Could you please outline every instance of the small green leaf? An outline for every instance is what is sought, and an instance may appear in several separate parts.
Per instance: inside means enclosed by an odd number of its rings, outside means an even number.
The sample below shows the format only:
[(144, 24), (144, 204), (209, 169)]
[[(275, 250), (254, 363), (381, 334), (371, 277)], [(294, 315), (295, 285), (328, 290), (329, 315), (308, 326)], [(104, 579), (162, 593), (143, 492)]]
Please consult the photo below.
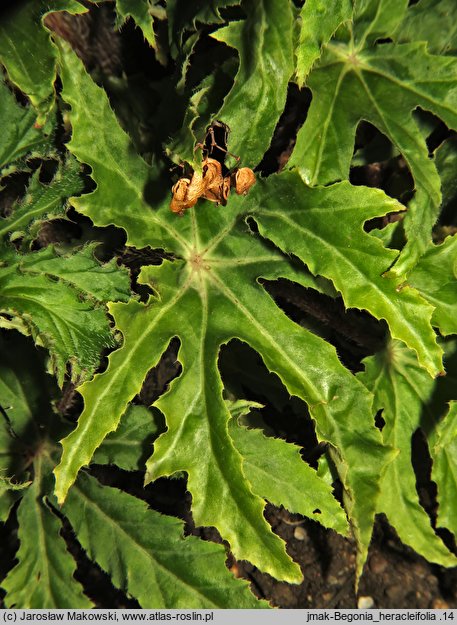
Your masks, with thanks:
[(0, 61), (5, 66), (11, 81), (29, 97), (33, 106), (37, 109), (38, 115), (37, 123), (41, 125), (45, 122), (46, 117), (53, 105), (54, 83), (56, 76), (56, 50), (51, 41), (49, 33), (43, 26), (42, 20), (49, 12), (66, 11), (76, 14), (84, 13), (88, 10), (75, 0), (54, 0), (51, 8), (48, 0), (34, 0), (30, 2), (22, 2), (9, 11), (7, 15), (3, 15), (0, 25)]
[(419, 366), (413, 352), (396, 341), (392, 341), (383, 351), (364, 360), (365, 372), (358, 375), (359, 379), (374, 393), (376, 410), (383, 409), (382, 416), (385, 422), (382, 434), (385, 444), (390, 445), (398, 450), (398, 456), (388, 465), (382, 480), (377, 511), (385, 513), (389, 521), (395, 528), (401, 540), (429, 560), (444, 566), (456, 566), (457, 558), (449, 552), (433, 530), (428, 515), (420, 505), (416, 491), (416, 479), (411, 461), (411, 438), (414, 433), (423, 424), (423, 411), (429, 412), (427, 406), (431, 400), (435, 384)]
[(457, 488), (457, 401), (452, 401), (449, 406), (449, 411), (438, 424), (429, 441), (433, 461), (432, 472), (432, 480), (438, 485), (438, 493), (437, 497), (439, 506), (437, 520), (437, 526), (446, 528), (457, 536), (457, 527), (455, 511), (455, 495)]
[(289, 0), (261, 0), (255, 3), (245, 2), (241, 4), (247, 15), (245, 20), (233, 22), (211, 35), (218, 40), (238, 50), (240, 64), (233, 88), (226, 97), (223, 105), (216, 117), (228, 124), (231, 129), (229, 140), (229, 151), (242, 156), (244, 164), (252, 167), (259, 162), (269, 146), (274, 129), (285, 106), (288, 83), (294, 70), (293, 27), (293, 11)]
[(296, 77), (299, 88), (303, 87), (309, 72), (321, 53), (323, 45), (327, 43), (340, 25), (352, 18), (352, 5), (350, 0), (336, 0), (330, 3), (325, 0), (307, 0), (300, 11), (299, 36), (296, 52)]
[(98, 464), (113, 464), (125, 470), (131, 471), (136, 470), (144, 470), (146, 460), (150, 452), (152, 441), (155, 437), (158, 429), (151, 411), (143, 406), (131, 404), (122, 417), (119, 427), (108, 435), (94, 454), (92, 461)]
[(260, 430), (248, 429), (237, 424), (236, 417), (229, 420), (229, 433), (236, 447), (243, 459), (243, 470), (255, 493), (277, 506), (284, 506), (288, 510), (316, 520), (326, 527), (331, 528), (344, 535), (348, 533), (348, 526), (345, 513), (332, 494), (332, 488), (318, 477), (316, 471), (301, 459), (298, 447), (279, 439), (266, 437)]
[[(242, 459), (227, 432), (229, 413), (222, 397), (223, 389), (217, 365), (220, 345), (236, 337), (249, 344), (261, 355), (267, 367), (278, 374), (289, 392), (307, 401), (320, 439), (329, 441), (331, 454), (343, 483), (345, 506), (357, 542), (359, 574), (363, 566), (371, 536), (380, 476), (392, 453), (382, 445), (380, 435), (374, 426), (370, 395), (340, 363), (333, 347), (287, 319), (258, 282), (259, 278), (273, 280), (282, 277), (309, 285), (309, 274), (290, 264), (289, 257), (268, 245), (247, 227), (243, 213), (260, 215), (259, 199), (263, 205), (267, 200), (253, 190), (275, 191), (273, 179), (263, 185), (259, 181), (248, 197), (231, 196), (229, 210), (218, 209), (203, 200), (180, 220), (169, 212), (168, 197), (150, 210), (143, 201), (143, 192), (150, 170), (134, 152), (127, 136), (120, 130), (103, 91), (94, 85), (73, 53), (63, 51), (63, 98), (71, 104), (72, 140), (68, 146), (80, 159), (92, 165), (97, 191), (77, 199), (77, 205), (98, 224), (114, 223), (126, 229), (131, 246), (157, 245), (175, 251), (177, 260), (143, 270), (140, 278), (158, 294), (147, 303), (111, 304), (110, 311), (124, 337), (122, 348), (110, 355), (108, 369), (80, 388), (86, 405), (76, 428), (63, 442), (62, 462), (56, 469), (56, 495), (63, 501), (80, 468), (90, 462), (94, 452), (110, 431), (115, 431), (128, 404), (140, 390), (148, 370), (156, 365), (174, 335), (181, 339), (179, 358), (184, 370), (157, 404), (166, 417), (168, 430), (157, 439), (148, 467), (148, 480), (186, 470), (196, 524), (216, 526), (237, 556), (282, 579), (298, 582), (300, 574), (263, 518), (264, 499), (254, 495), (242, 467)], [(386, 265), (372, 264), (377, 287), (383, 282), (379, 274), (391, 264), (395, 252), (385, 251), (377, 240), (361, 233), (365, 214), (369, 217), (397, 209), (398, 205), (381, 193), (342, 186), (340, 206), (353, 206), (345, 225), (356, 242), (361, 238), (363, 264), (373, 250)], [(382, 305), (388, 309), (392, 298), (408, 318), (409, 307), (417, 313), (429, 341), (431, 330), (426, 323), (433, 310), (410, 289), (399, 295), (392, 286)], [(322, 195), (329, 210), (339, 204), (335, 188), (311, 193), (304, 212), (321, 216)], [(309, 193), (297, 175), (291, 175), (299, 197)], [(429, 355), (434, 367), (439, 366), (439, 349), (431, 342)], [(332, 253), (334, 233), (330, 235), (328, 266), (338, 265)], [(289, 241), (297, 241), (296, 230), (291, 228), (285, 248), (289, 253)], [(352, 263), (342, 277), (352, 281)], [(91, 138), (95, 132), (102, 139), (94, 144)], [(366, 291), (362, 280), (359, 297)], [(322, 245), (315, 243), (320, 258)]]
[[(0, 475), (0, 522), (2, 523), (6, 522), (10, 513), (11, 509), (14, 504), (20, 497), (21, 491), (29, 487), (31, 482), (18, 483), (7, 477)], [(2, 435), (0, 432), (0, 446), (2, 446)]]
[(238, 422), (238, 418), (243, 417), (247, 415), (254, 409), (260, 409), (264, 407), (262, 404), (252, 401), (239, 399), (241, 400), (226, 400), (226, 404), (231, 416)]
[[(4, 237), (9, 233), (24, 233), (28, 231), (32, 223), (59, 216), (65, 216), (66, 200), (70, 194), (82, 192), (83, 185), (80, 175), (80, 164), (73, 158), (69, 158), (58, 170), (51, 183), (46, 186), (39, 181), (40, 170), (36, 171), (32, 177), (27, 192), (23, 198), (13, 205), (11, 214), (7, 217), (0, 219), (0, 237)], [(34, 237), (27, 235), (26, 241)]]
[(66, 544), (60, 535), (61, 523), (44, 501), (41, 489), (41, 463), (37, 458), (34, 463), (35, 477), (33, 484), (24, 494), (18, 512), (19, 529), (18, 534), (20, 546), (16, 556), (18, 562), (2, 582), (2, 587), (6, 592), (5, 605), (9, 608), (26, 609), (89, 608), (93, 606), (88, 598), (83, 595), (82, 588), (73, 576), (76, 566), (72, 557), (66, 548)]
[(148, 508), (146, 503), (118, 490), (100, 485), (94, 478), (81, 474), (77, 482), (70, 492), (63, 509), (87, 554), (109, 574), (113, 584), (138, 600), (142, 608), (184, 609), (197, 608), (252, 608), (267, 607), (265, 603), (258, 601), (250, 592), (246, 582), (234, 579), (225, 566), (225, 554), (223, 546), (200, 540), (194, 537), (183, 538), (183, 522), (160, 514)]
[(432, 324), (439, 328), (442, 335), (457, 334), (457, 316), (456, 312), (457, 294), (457, 235), (447, 237), (441, 245), (433, 246), (424, 254), (412, 272), (408, 281), (411, 285), (418, 289), (425, 299), (435, 306), (432, 318)]
[(35, 127), (36, 113), (31, 107), (21, 106), (3, 81), (0, 81), (0, 109), (2, 113), (2, 132), (0, 136), (0, 174), (10, 164), (19, 159), (23, 159), (29, 155), (33, 156), (45, 154), (50, 150), (50, 136), (54, 129), (54, 120), (50, 118), (47, 124), (43, 127)]
[(4, 493), (5, 491), (9, 490), (16, 491), (20, 491), (25, 489), (29, 487), (32, 482), (19, 483), (13, 482), (11, 478), (7, 478), (0, 476), (0, 495)]

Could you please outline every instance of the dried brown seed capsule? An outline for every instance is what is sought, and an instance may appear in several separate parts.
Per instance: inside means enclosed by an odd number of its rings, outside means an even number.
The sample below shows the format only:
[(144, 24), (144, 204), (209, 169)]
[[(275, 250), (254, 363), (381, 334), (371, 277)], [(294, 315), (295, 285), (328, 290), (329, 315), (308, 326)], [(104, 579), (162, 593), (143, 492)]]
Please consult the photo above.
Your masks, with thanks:
[(250, 188), (255, 184), (256, 180), (253, 170), (247, 167), (244, 167), (237, 170), (234, 174), (234, 183), (235, 189), (237, 194), (242, 195), (246, 195)]

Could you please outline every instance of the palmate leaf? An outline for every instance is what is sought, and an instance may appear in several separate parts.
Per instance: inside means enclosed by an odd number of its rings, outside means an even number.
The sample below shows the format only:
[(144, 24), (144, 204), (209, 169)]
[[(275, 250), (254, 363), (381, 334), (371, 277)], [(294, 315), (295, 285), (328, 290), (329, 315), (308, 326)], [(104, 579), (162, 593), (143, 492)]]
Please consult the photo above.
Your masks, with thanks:
[(264, 603), (258, 601), (250, 592), (246, 582), (234, 579), (224, 566), (225, 554), (223, 546), (191, 537), (183, 538), (183, 522), (160, 514), (148, 508), (146, 503), (115, 489), (100, 485), (94, 478), (82, 474), (70, 492), (63, 509), (87, 554), (109, 574), (113, 584), (136, 598), (143, 608), (250, 608), (269, 607)]
[(49, 479), (50, 465), (48, 458), (43, 453), (43, 458), (36, 458), (34, 464), (34, 482), (25, 492), (19, 507), (18, 514), (20, 547), (16, 555), (18, 562), (1, 583), (2, 587), (7, 593), (4, 604), (10, 608), (25, 609), (38, 608), (43, 609), (70, 608), (88, 608), (93, 605), (88, 598), (83, 595), (82, 588), (73, 576), (76, 566), (72, 557), (66, 548), (66, 544), (60, 535), (61, 523), (47, 505), (43, 498), (43, 481)]
[[(111, 305), (110, 310), (124, 336), (123, 348), (111, 355), (108, 370), (80, 389), (87, 407), (80, 418), (78, 428), (63, 442), (64, 452), (61, 466), (56, 469), (58, 497), (62, 498), (80, 466), (89, 461), (95, 447), (101, 442), (108, 431), (115, 428), (128, 400), (137, 393), (148, 370), (159, 358), (172, 336), (177, 335), (183, 340), (179, 358), (184, 370), (183, 375), (171, 384), (171, 390), (157, 404), (167, 418), (168, 431), (157, 440), (154, 453), (148, 464), (150, 479), (184, 470), (189, 474), (188, 487), (193, 496), (194, 517), (197, 524), (215, 525), (229, 541), (236, 556), (249, 559), (261, 568), (285, 579), (297, 579), (281, 556), (281, 550), (263, 525), (261, 500), (253, 495), (241, 466), (241, 459), (227, 432), (228, 411), (222, 399), (222, 386), (216, 363), (219, 345), (237, 335), (261, 352), (268, 367), (278, 372), (291, 393), (307, 398), (322, 434), (340, 447), (342, 458), (337, 455), (340, 465), (353, 465), (345, 479), (353, 525), (367, 543), (371, 532), (369, 511), (374, 502), (379, 469), (387, 458), (372, 422), (369, 398), (340, 364), (333, 349), (322, 340), (302, 330), (281, 313), (256, 281), (258, 275), (273, 279), (279, 274), (290, 275), (287, 264), (278, 254), (251, 240), (247, 228), (225, 212), (225, 224), (221, 224), (221, 216), (202, 207), (197, 214), (202, 221), (194, 228), (200, 237), (199, 248), (203, 250), (208, 244), (207, 238), (215, 239), (215, 248), (199, 261), (198, 257), (144, 270), (141, 276), (159, 290), (160, 299), (147, 306), (133, 302), (126, 305)], [(358, 485), (371, 494), (359, 502), (356, 494)], [(225, 259), (228, 233), (233, 256)], [(353, 444), (356, 424), (360, 435), (360, 445)], [(349, 461), (352, 454), (357, 456), (359, 463)], [(188, 221), (183, 226), (187, 232), (191, 225)]]
[(388, 466), (381, 483), (381, 496), (379, 497), (377, 511), (385, 513), (389, 521), (395, 528), (401, 540), (412, 547), (424, 557), (443, 566), (457, 566), (457, 559), (444, 545), (434, 532), (427, 514), (420, 505), (416, 491), (416, 479), (411, 460), (411, 437), (419, 427), (424, 427), (438, 419), (440, 415), (434, 412), (435, 408), (430, 404), (437, 384), (419, 366), (413, 352), (398, 342), (393, 340), (383, 351), (364, 360), (365, 372), (357, 376), (375, 395), (375, 408), (383, 410), (382, 414), (385, 424), (382, 434), (385, 442), (398, 450), (398, 455)]
[[(52, 368), (56, 373), (59, 384), (63, 383), (67, 363), (71, 362), (71, 377), (76, 381), (91, 375), (98, 365), (102, 349), (115, 346), (114, 337), (104, 310), (95, 300), (103, 301), (108, 294), (107, 299), (125, 301), (130, 295), (129, 278), (127, 270), (121, 270), (111, 263), (103, 268), (93, 259), (91, 250), (82, 250), (71, 256), (58, 256), (50, 249), (28, 255), (9, 255), (7, 264), (0, 268), (0, 311), (4, 314), (18, 318), (37, 343), (50, 351)], [(98, 281), (99, 289), (95, 288)]]
[(327, 183), (348, 177), (353, 150), (356, 127), (362, 119), (369, 121), (391, 140), (407, 161), (415, 181), (415, 195), (409, 204), (404, 223), (408, 241), (392, 271), (399, 276), (409, 272), (430, 242), (432, 228), (436, 220), (441, 199), (439, 178), (434, 162), (429, 158), (426, 143), (412, 115), (413, 109), (420, 107), (437, 115), (451, 128), (457, 128), (457, 94), (453, 86), (457, 77), (457, 59), (429, 54), (424, 43), (416, 42), (404, 44), (374, 43), (377, 38), (391, 36), (403, 17), (407, 3), (388, 0), (367, 0), (357, 4), (353, 19), (352, 31), (339, 29), (338, 38), (330, 41), (306, 82), (314, 94), (308, 116), (297, 137), (297, 142), (289, 164), (298, 167), (304, 179), (310, 184)]
[(233, 85), (216, 117), (227, 123), (231, 129), (229, 148), (234, 154), (243, 155), (243, 162), (251, 167), (258, 163), (269, 146), (274, 129), (285, 106), (288, 83), (294, 71), (293, 40), (293, 10), (290, 2), (281, 0), (262, 0), (258, 2), (244, 1), (241, 5), (247, 15), (246, 19), (238, 22), (233, 22), (211, 35), (218, 40), (238, 50), (240, 66)]
[(433, 461), (432, 472), (432, 479), (438, 486), (438, 493), (437, 497), (439, 506), (437, 517), (437, 526), (446, 528), (457, 535), (456, 509), (455, 495), (457, 487), (457, 401), (452, 401), (449, 406), (449, 411), (439, 423), (429, 439), (430, 450)]
[[(168, 431), (158, 439), (148, 467), (150, 479), (184, 470), (188, 473), (196, 524), (215, 525), (229, 542), (237, 557), (247, 558), (262, 569), (285, 579), (297, 579), (297, 574), (261, 517), (262, 499), (253, 495), (248, 475), (243, 473), (242, 460), (227, 432), (228, 411), (222, 399), (222, 384), (216, 362), (220, 346), (235, 336), (252, 346), (262, 357), (268, 368), (278, 374), (290, 393), (307, 401), (320, 439), (329, 441), (345, 490), (345, 506), (358, 543), (360, 572), (371, 534), (379, 481), (384, 466), (391, 458), (373, 424), (370, 397), (339, 362), (333, 347), (297, 326), (280, 311), (257, 281), (282, 277), (308, 284), (308, 275), (294, 269), (282, 254), (272, 249), (251, 232), (240, 215), (251, 212), (261, 232), (287, 252), (296, 254), (309, 265), (311, 271), (331, 278), (350, 306), (366, 307), (380, 318), (387, 318), (393, 332), (417, 350), (421, 363), (434, 374), (441, 370), (440, 353), (429, 323), (433, 309), (415, 290), (381, 277), (397, 253), (383, 248), (379, 240), (363, 232), (364, 220), (396, 210), (399, 205), (378, 191), (343, 184), (310, 190), (296, 173), (285, 173), (257, 184), (246, 198), (232, 197), (227, 210), (218, 210), (204, 202), (179, 221), (169, 213), (167, 198), (159, 207), (149, 208), (141, 198), (151, 172), (133, 153), (127, 136), (119, 128), (104, 94), (88, 77), (73, 53), (62, 53), (63, 98), (71, 103), (73, 134), (68, 148), (92, 166), (97, 186), (96, 192), (77, 198), (78, 208), (98, 223), (114, 223), (126, 229), (132, 246), (158, 245), (174, 251), (178, 260), (142, 271), (142, 280), (152, 285), (158, 295), (146, 305), (137, 302), (110, 305), (110, 310), (125, 339), (122, 348), (112, 354), (107, 371), (80, 389), (86, 404), (77, 429), (65, 440), (61, 465), (56, 470), (58, 499), (62, 502), (80, 467), (87, 464), (108, 433), (116, 428), (129, 401), (138, 393), (148, 370), (157, 363), (172, 337), (178, 336), (182, 342), (179, 358), (184, 371), (157, 404), (167, 418)], [(108, 157), (103, 153), (104, 141), (93, 144), (94, 133), (110, 139)], [(110, 182), (117, 176), (118, 194), (112, 193)], [(82, 111), (93, 111), (89, 121)], [(111, 170), (103, 165), (108, 159)]]
[(23, 2), (11, 9), (2, 18), (0, 25), (0, 62), (5, 66), (10, 80), (29, 97), (32, 104), (38, 111), (38, 124), (43, 124), (53, 104), (54, 83), (56, 75), (56, 50), (51, 41), (49, 33), (42, 24), (43, 17), (50, 12), (65, 11), (75, 14), (82, 13), (88, 10), (76, 0), (54, 0), (51, 5), (47, 0), (35, 0), (31, 2)]

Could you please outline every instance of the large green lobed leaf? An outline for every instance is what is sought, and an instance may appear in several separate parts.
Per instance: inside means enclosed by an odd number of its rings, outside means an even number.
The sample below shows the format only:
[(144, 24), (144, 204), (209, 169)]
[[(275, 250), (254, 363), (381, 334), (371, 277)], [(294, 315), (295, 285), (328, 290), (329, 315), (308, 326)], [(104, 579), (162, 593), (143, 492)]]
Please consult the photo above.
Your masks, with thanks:
[(308, 184), (325, 184), (348, 177), (357, 126), (362, 119), (371, 122), (390, 139), (406, 160), (415, 181), (415, 195), (409, 204), (404, 223), (408, 241), (392, 271), (396, 275), (400, 276), (410, 271), (430, 243), (432, 227), (436, 221), (441, 200), (439, 177), (434, 162), (429, 157), (425, 140), (412, 116), (412, 111), (418, 107), (438, 115), (450, 128), (457, 129), (457, 95), (454, 86), (457, 76), (457, 58), (429, 54), (425, 43), (415, 42), (402, 44), (374, 43), (378, 37), (390, 37), (402, 19), (408, 3), (389, 0), (366, 0), (357, 4), (353, 17), (352, 29), (338, 31), (338, 37), (326, 46), (319, 62), (314, 66), (307, 83), (314, 95), (307, 119), (298, 134), (296, 146), (289, 164), (297, 167)]
[[(215, 525), (229, 541), (236, 556), (249, 559), (263, 569), (283, 578), (291, 578), (261, 520), (261, 500), (253, 495), (241, 467), (241, 459), (227, 432), (227, 409), (222, 399), (222, 386), (216, 365), (219, 345), (235, 336), (247, 341), (261, 353), (268, 367), (279, 373), (291, 392), (305, 398), (311, 406), (322, 436), (340, 448), (337, 457), (341, 467), (346, 467), (347, 504), (353, 525), (359, 537), (361, 552), (367, 545), (372, 530), (368, 510), (373, 509), (379, 470), (386, 458), (373, 425), (369, 398), (340, 364), (333, 349), (320, 339), (302, 330), (281, 313), (256, 281), (258, 275), (273, 279), (280, 274), (289, 275), (288, 266), (277, 253), (267, 251), (261, 243), (251, 240), (245, 226), (234, 221), (221, 230), (220, 217), (212, 211), (199, 208), (200, 248), (209, 250), (208, 221), (214, 230), (214, 249), (204, 260), (196, 255), (187, 262), (165, 263), (162, 267), (145, 269), (142, 276), (158, 290), (160, 299), (147, 306), (134, 303), (111, 306), (111, 311), (124, 337), (123, 347), (111, 355), (108, 370), (81, 388), (86, 407), (75, 430), (64, 442), (62, 464), (56, 470), (58, 496), (62, 498), (80, 466), (89, 462), (93, 452), (109, 430), (115, 429), (127, 401), (137, 393), (149, 368), (155, 364), (171, 338), (176, 334), (183, 340), (179, 356), (184, 373), (172, 383), (170, 391), (157, 404), (167, 417), (168, 431), (157, 440), (153, 456), (148, 463), (150, 479), (184, 470), (189, 474), (188, 487), (193, 496), (193, 511), (197, 524)], [(349, 416), (354, 419), (360, 432), (360, 445), (354, 445), (354, 426), (350, 426)], [(359, 485), (365, 491), (363, 501), (356, 498)], [(263, 559), (267, 548), (269, 552), (268, 563)], [(357, 463), (350, 461), (353, 453), (358, 459)], [(225, 238), (230, 231), (230, 246)]]
[[(308, 274), (292, 268), (285, 255), (264, 244), (239, 216), (252, 213), (262, 234), (286, 251), (300, 257), (314, 273), (330, 278), (350, 306), (363, 308), (388, 321), (393, 333), (417, 351), (421, 362), (433, 375), (441, 370), (441, 353), (429, 324), (433, 309), (416, 291), (382, 275), (395, 259), (396, 251), (384, 249), (380, 241), (362, 230), (365, 220), (397, 210), (401, 206), (378, 191), (351, 187), (348, 183), (317, 189), (308, 188), (296, 173), (284, 173), (256, 185), (247, 197), (232, 197), (226, 210), (203, 202), (180, 219), (170, 213), (167, 199), (151, 208), (144, 202), (142, 193), (150, 172), (133, 150), (127, 136), (118, 125), (102, 91), (93, 84), (74, 55), (66, 51), (62, 54), (63, 96), (72, 106), (70, 117), (74, 133), (68, 148), (92, 167), (97, 190), (76, 200), (77, 206), (98, 224), (114, 223), (125, 228), (132, 246), (157, 245), (175, 251), (179, 259), (142, 271), (142, 278), (158, 295), (147, 303), (112, 304), (109, 308), (124, 338), (122, 348), (110, 355), (108, 370), (80, 388), (86, 405), (77, 428), (63, 443), (62, 463), (56, 470), (58, 499), (63, 501), (81, 466), (86, 465), (109, 432), (115, 430), (130, 400), (138, 393), (148, 370), (157, 363), (172, 337), (181, 338), (179, 358), (184, 370), (157, 404), (166, 417), (168, 429), (156, 442), (154, 452), (148, 464), (148, 480), (186, 470), (197, 525), (215, 525), (230, 543), (235, 555), (282, 579), (298, 580), (297, 571), (262, 518), (264, 500), (254, 493), (245, 465), (226, 428), (230, 416), (222, 397), (223, 388), (216, 362), (221, 344), (237, 336), (258, 351), (268, 368), (278, 374), (290, 393), (307, 401), (320, 439), (328, 441), (345, 490), (345, 506), (359, 548), (359, 573), (369, 544), (381, 475), (391, 456), (374, 425), (370, 396), (340, 363), (332, 346), (296, 325), (281, 312), (257, 281), (261, 277), (272, 280), (282, 276), (308, 285)], [(104, 137), (94, 145), (93, 135)], [(115, 179), (120, 192), (113, 193)], [(110, 168), (105, 166), (107, 149)]]

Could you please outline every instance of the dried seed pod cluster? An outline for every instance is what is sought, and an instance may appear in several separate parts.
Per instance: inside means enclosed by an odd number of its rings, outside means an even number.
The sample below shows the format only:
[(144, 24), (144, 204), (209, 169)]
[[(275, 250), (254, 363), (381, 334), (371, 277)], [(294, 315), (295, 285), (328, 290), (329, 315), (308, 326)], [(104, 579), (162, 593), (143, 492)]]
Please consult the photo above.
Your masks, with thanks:
[[(223, 162), (210, 156), (216, 150), (224, 154), (228, 153), (225, 147), (217, 145), (214, 138), (214, 126), (224, 126), (225, 138), (228, 133), (228, 127), (220, 122), (215, 122), (209, 127), (205, 143), (196, 145), (203, 149), (202, 172), (195, 172), (189, 177), (181, 177), (172, 188), (172, 197), (170, 208), (172, 212), (182, 215), (184, 211), (194, 206), (200, 198), (201, 198), (226, 206), (231, 187), (234, 188), (237, 194), (246, 195), (250, 188), (254, 185), (256, 180), (254, 172), (249, 167), (235, 168), (223, 174)], [(209, 137), (210, 141), (208, 148), (206, 145)], [(235, 157), (238, 162), (239, 157)]]

